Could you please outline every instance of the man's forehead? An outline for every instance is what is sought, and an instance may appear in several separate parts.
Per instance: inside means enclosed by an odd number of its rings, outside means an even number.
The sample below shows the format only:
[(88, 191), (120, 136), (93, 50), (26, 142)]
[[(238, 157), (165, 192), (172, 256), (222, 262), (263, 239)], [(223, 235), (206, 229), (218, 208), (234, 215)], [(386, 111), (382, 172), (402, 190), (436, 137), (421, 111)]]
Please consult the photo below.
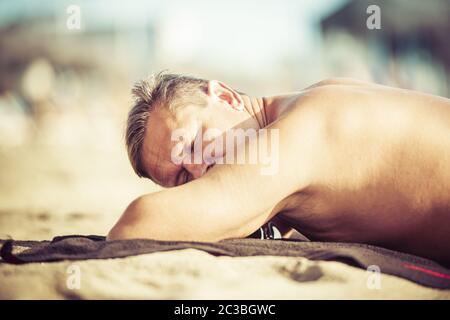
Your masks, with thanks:
[(171, 161), (171, 151), (176, 142), (171, 140), (171, 136), (172, 132), (176, 126), (176, 121), (172, 116), (168, 115), (164, 117), (159, 112), (155, 112), (153, 117), (150, 117), (147, 124), (147, 128), (143, 143), (143, 162), (148, 174), (159, 183), (167, 182), (166, 180), (170, 174), (177, 170), (178, 166)]

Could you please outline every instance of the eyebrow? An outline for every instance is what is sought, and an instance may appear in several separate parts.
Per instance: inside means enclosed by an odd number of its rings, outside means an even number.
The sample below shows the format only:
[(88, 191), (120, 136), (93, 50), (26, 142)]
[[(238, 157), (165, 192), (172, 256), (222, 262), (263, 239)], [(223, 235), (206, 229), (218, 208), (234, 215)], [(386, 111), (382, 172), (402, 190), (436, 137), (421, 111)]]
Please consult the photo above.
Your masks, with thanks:
[[(177, 180), (180, 173), (179, 170), (172, 170), (168, 171), (165, 171), (170, 174), (164, 176), (166, 184), (165, 185), (169, 186), (167, 187), (172, 187), (177, 185)], [(173, 163), (170, 164), (174, 165)], [(167, 179), (168, 178), (170, 179)]]
[[(151, 149), (150, 149), (150, 153), (155, 159), (155, 169), (156, 175), (150, 175), (157, 179), (151, 179), (156, 183), (164, 187), (169, 187), (177, 185), (175, 180), (175, 185), (172, 177), (175, 176), (175, 179), (179, 173), (176, 173), (174, 169), (170, 171), (164, 168), (166, 165), (160, 162), (166, 162), (170, 165), (169, 168), (175, 165), (171, 160), (164, 160), (159, 153)], [(162, 147), (157, 145), (157, 150), (160, 151)], [(151, 172), (148, 172), (149, 177)], [(171, 173), (168, 175), (164, 173)], [(169, 179), (166, 178), (169, 177)]]
[[(173, 182), (173, 178), (170, 178), (175, 174), (168, 174), (170, 175), (163, 174), (168, 172), (169, 170), (163, 168), (165, 167), (160, 163), (159, 162), (157, 166), (156, 164), (156, 173), (155, 175), (151, 175), (148, 171), (148, 175), (155, 179), (151, 179), (158, 184), (164, 187), (171, 186), (170, 183)], [(170, 161), (167, 161), (172, 165), (174, 164)], [(168, 177), (171, 179), (163, 179), (166, 178)], [(175, 170), (171, 170), (171, 171), (175, 172)], [(169, 182), (168, 184), (165, 182)], [(175, 176), (176, 177), (177, 173)]]

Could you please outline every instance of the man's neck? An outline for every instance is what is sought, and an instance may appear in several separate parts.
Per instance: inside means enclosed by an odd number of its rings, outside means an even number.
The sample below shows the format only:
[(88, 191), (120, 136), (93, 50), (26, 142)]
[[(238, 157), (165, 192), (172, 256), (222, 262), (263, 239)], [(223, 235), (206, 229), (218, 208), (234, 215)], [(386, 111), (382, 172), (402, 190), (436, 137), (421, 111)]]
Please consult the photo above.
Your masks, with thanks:
[(245, 110), (258, 124), (259, 128), (263, 128), (275, 121), (274, 117), (274, 113), (272, 112), (273, 102), (274, 99), (270, 98), (262, 97), (253, 97), (245, 95), (242, 95)]

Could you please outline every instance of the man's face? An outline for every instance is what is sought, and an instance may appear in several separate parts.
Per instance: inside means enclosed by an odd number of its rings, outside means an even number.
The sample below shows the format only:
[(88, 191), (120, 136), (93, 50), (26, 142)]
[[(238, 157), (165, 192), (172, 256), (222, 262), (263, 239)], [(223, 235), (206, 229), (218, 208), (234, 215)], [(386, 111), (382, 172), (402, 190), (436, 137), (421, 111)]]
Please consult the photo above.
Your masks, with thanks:
[[(209, 160), (202, 157), (200, 162), (193, 160), (194, 154), (194, 145), (201, 141), (201, 151), (196, 148), (195, 152), (202, 152), (218, 136), (230, 129), (241, 124), (247, 120), (248, 114), (243, 110), (243, 106), (236, 107), (232, 105), (243, 102), (230, 100), (226, 95), (215, 95), (211, 88), (211, 94), (205, 97), (207, 106), (188, 105), (179, 107), (175, 114), (171, 113), (167, 108), (161, 107), (154, 110), (150, 116), (147, 126), (146, 134), (144, 138), (142, 152), (142, 161), (145, 171), (151, 176), (154, 181), (163, 186), (170, 187), (180, 185), (200, 177), (213, 165)], [(173, 159), (173, 153), (179, 153), (182, 149), (187, 150), (186, 155), (191, 158), (178, 164)], [(182, 141), (173, 139), (172, 135), (176, 130), (183, 133)], [(218, 154), (214, 154), (215, 158), (224, 156), (223, 148)], [(213, 131), (213, 135), (204, 135)]]

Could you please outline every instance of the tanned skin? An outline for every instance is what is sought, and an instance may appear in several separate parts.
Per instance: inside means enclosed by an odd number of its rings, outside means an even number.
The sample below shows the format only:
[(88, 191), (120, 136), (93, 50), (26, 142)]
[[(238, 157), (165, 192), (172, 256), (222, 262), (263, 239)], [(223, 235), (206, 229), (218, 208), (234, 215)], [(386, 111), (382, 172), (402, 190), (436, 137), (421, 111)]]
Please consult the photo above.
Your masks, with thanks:
[[(433, 259), (445, 264), (450, 265), (450, 100), (442, 97), (347, 79), (331, 79), (319, 83), (300, 92), (270, 97), (254, 98), (239, 94), (221, 82), (210, 82), (209, 93), (211, 99), (217, 96), (232, 107), (243, 105), (250, 122), (247, 126), (279, 130), (279, 172), (273, 175), (261, 175), (261, 165), (216, 165), (212, 167), (202, 166), (189, 170), (192, 182), (179, 185), (168, 183), (163, 176), (154, 178), (163, 185), (175, 187), (159, 192), (144, 195), (133, 201), (109, 234), (108, 239), (147, 238), (165, 240), (217, 241), (224, 239), (246, 237), (264, 224), (273, 219), (297, 230), (312, 240), (368, 243)], [(157, 165), (149, 157), (145, 157), (149, 170)], [(157, 143), (162, 143), (162, 137), (155, 137)], [(246, 144), (257, 143), (254, 139)]]

